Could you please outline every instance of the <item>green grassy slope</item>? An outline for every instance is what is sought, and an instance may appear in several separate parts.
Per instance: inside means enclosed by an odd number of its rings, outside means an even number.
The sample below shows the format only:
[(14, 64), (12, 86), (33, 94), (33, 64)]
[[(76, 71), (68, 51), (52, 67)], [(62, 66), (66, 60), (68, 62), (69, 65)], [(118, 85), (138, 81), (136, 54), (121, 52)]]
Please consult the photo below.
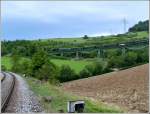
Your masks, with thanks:
[(75, 43), (87, 43), (94, 42), (98, 43), (96, 42), (103, 43), (116, 43), (122, 41), (127, 41), (132, 40), (141, 39), (145, 37), (148, 37), (148, 32), (144, 31), (140, 32), (133, 32), (135, 33), (131, 32), (127, 33), (121, 36), (113, 35), (106, 36), (102, 37), (99, 36), (95, 37), (89, 37), (89, 39), (83, 39), (82, 37), (80, 38), (61, 38), (42, 40), (45, 41), (49, 40), (58, 41), (64, 42)]
[(55, 64), (59, 66), (65, 65), (69, 65), (74, 71), (75, 69), (75, 73), (76, 71), (77, 73), (81, 71), (85, 66), (92, 63), (92, 61), (80, 60), (67, 60), (55, 59), (51, 59), (51, 61)]
[(1, 65), (3, 65), (9, 70), (10, 70), (12, 66), (11, 59), (10, 57), (4, 57), (6, 56), (2, 57), (1, 58)]
[[(57, 65), (57, 66), (68, 65), (74, 70), (75, 70), (76, 73), (79, 73), (86, 65), (91, 64), (93, 64), (91, 63), (95, 60), (91, 61), (85, 60), (70, 60), (56, 59), (50, 59), (53, 63)], [(5, 56), (1, 58), (1, 64), (5, 66), (8, 70), (10, 70), (12, 65), (11, 61), (11, 57), (7, 57)], [(24, 59), (28, 59), (27, 58), (23, 58), (22, 56), (21, 61), (22, 63)]]

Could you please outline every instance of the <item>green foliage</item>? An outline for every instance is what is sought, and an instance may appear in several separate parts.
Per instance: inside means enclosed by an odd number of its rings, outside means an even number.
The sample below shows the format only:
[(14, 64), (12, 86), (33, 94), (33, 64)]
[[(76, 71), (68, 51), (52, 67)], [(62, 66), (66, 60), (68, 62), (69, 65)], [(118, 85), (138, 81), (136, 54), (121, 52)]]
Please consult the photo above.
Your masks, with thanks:
[(103, 69), (103, 73), (107, 73), (112, 72), (112, 69), (108, 66), (108, 62), (104, 67)]
[(17, 55), (13, 55), (12, 58), (12, 66), (11, 71), (16, 72), (14, 73), (19, 73), (21, 70), (20, 65), (21, 67), (20, 61), (20, 57)]
[[(54, 48), (56, 49), (59, 48), (72, 48), (92, 46), (98, 46), (108, 44), (113, 44), (113, 43), (117, 44), (121, 42), (132, 41), (132, 40), (143, 39), (148, 37), (147, 26), (149, 22), (147, 21), (143, 21), (145, 22), (140, 22), (136, 25), (128, 30), (130, 31), (130, 32), (123, 34), (114, 35), (106, 36), (98, 37), (100, 36), (94, 37), (89, 37), (86, 35), (82, 38), (62, 38), (42, 40), (36, 40), (32, 41), (26, 40), (6, 41), (2, 41), (1, 46), (2, 52), (2, 56), (5, 56), (5, 61), (3, 58), (2, 63), (2, 69), (5, 70), (5, 68), (14, 72), (19, 73), (25, 74), (28, 76), (32, 76), (37, 78), (41, 80), (45, 80), (50, 82), (51, 83), (56, 82), (54, 81), (60, 80), (60, 82), (68, 81), (76, 79), (83, 78), (95, 75), (99, 75), (103, 73), (111, 72), (110, 68), (119, 68), (126, 67), (143, 63), (149, 62), (148, 48), (147, 50), (133, 51), (127, 51), (125, 55), (122, 55), (121, 50), (117, 49), (112, 49), (104, 51), (105, 59), (104, 61), (106, 61), (109, 63), (107, 65), (103, 65), (103, 63), (97, 61), (93, 64), (92, 64), (95, 59), (93, 59), (93, 58), (97, 57), (97, 53), (96, 51), (79, 52), (79, 55), (83, 55), (81, 59), (85, 60), (73, 60), (71, 59), (75, 57), (75, 53), (66, 53), (65, 52), (64, 57), (58, 57), (59, 54), (54, 55), (49, 53), (50, 50)], [(22, 61), (21, 57), (30, 59), (30, 61), (26, 60)], [(93, 61), (88, 61), (84, 59), (85, 58), (92, 58)], [(11, 58), (8, 60), (7, 56)]]
[(87, 65), (86, 64), (85, 69), (87, 69), (87, 71), (91, 73), (93, 75), (95, 70), (94, 67), (95, 69), (94, 64), (89, 64), (91, 65)]
[(116, 56), (120, 56), (121, 54), (121, 50), (119, 49), (110, 49), (112, 50), (107, 50), (106, 53), (106, 57), (110, 59), (111, 57)]
[(5, 66), (3, 65), (1, 65), (1, 71), (6, 71), (7, 70)]
[(31, 67), (31, 61), (29, 60), (24, 60), (20, 65), (20, 70), (21, 68), (20, 73), (27, 75), (25, 76), (30, 76), (32, 72)]
[(130, 66), (136, 64), (137, 54), (134, 52), (129, 52), (125, 55), (124, 62), (125, 66)]
[(145, 20), (147, 21), (142, 21), (144, 22), (140, 21), (139, 20), (138, 24), (134, 25), (133, 27), (129, 28), (129, 32), (133, 32), (142, 31), (149, 31), (149, 20)]
[(58, 72), (59, 74), (58, 69), (53, 63), (49, 62), (46, 62), (48, 63), (43, 64), (41, 68), (37, 71), (35, 75), (36, 75), (38, 79), (48, 81), (52, 83), (55, 81), (58, 76)]
[(130, 51), (126, 52), (126, 53), (125, 55), (121, 55), (119, 56), (115, 55), (111, 57), (110, 58), (108, 61), (108, 67), (113, 68), (119, 68), (132, 66), (137, 65), (139, 64), (148, 62), (149, 60), (148, 48), (145, 48), (145, 49), (137, 51)]
[(103, 68), (102, 63), (97, 61), (97, 62), (94, 63), (94, 70), (93, 75), (98, 75), (102, 74), (103, 70)]
[(73, 80), (78, 78), (78, 77), (74, 70), (72, 69), (67, 65), (62, 65), (64, 66), (61, 66), (60, 70), (60, 74), (58, 78), (60, 82), (64, 82)]
[[(85, 69), (87, 69), (85, 70), (86, 72), (89, 73), (89, 76), (99, 75), (103, 73), (103, 66), (102, 66), (102, 62), (99, 61), (94, 62), (95, 63), (85, 66)], [(86, 70), (87, 70), (87, 71)]]
[(84, 35), (83, 39), (88, 39), (88, 36), (86, 35)]
[(39, 50), (38, 52), (33, 55), (32, 59), (33, 71), (35, 71), (41, 68), (43, 64), (47, 63), (49, 61), (48, 56), (46, 52), (42, 50)]
[(148, 48), (145, 49), (137, 52), (137, 61), (135, 62), (140, 63), (144, 63), (149, 62), (149, 52)]
[(65, 59), (67, 60), (61, 59), (51, 59), (51, 63), (52, 62), (56, 65), (60, 67), (63, 65), (69, 65), (71, 68), (72, 69), (77, 73), (79, 73), (85, 66), (90, 64), (93, 63), (94, 60), (90, 61), (85, 59), (81, 60), (75, 60)]
[(79, 76), (80, 74), (80, 78), (86, 78), (92, 76), (91, 72), (89, 72), (85, 67), (84, 69), (80, 71)]
[[(58, 38), (54, 39), (36, 40), (24, 40), (6, 41), (7, 40), (3, 41), (2, 40), (1, 47), (2, 56), (9, 55), (13, 55), (11, 54), (15, 52), (13, 51), (17, 51), (17, 53), (15, 54), (25, 57), (31, 57), (40, 49), (44, 49), (48, 54), (50, 50), (54, 48), (56, 49), (59, 48), (73, 48), (91, 46), (97, 46), (101, 45), (106, 44), (118, 43), (123, 42), (140, 39), (147, 38), (148, 38), (148, 34), (149, 35), (147, 31), (141, 31), (139, 32), (130, 32), (123, 34), (118, 35), (114, 35), (99, 37), (101, 36), (93, 37), (89, 37), (86, 35), (85, 34), (85, 39), (81, 38), (82, 37), (76, 38)], [(85, 57), (95, 57), (95, 53), (85, 54)], [(71, 54), (70, 59), (72, 56)], [(87, 38), (89, 39), (86, 39)]]

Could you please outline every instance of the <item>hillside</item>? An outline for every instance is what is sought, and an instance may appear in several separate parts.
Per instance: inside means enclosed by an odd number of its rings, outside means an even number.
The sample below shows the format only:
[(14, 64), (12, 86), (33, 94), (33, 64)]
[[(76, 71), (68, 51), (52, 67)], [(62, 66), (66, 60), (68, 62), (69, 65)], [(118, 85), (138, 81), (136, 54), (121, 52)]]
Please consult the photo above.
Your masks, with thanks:
[(122, 107), (129, 112), (147, 112), (148, 110), (148, 72), (149, 64), (144, 64), (146, 65), (143, 65), (120, 71), (116, 72), (114, 72), (102, 75), (84, 79), (68, 82), (63, 84), (62, 88), (66, 91), (72, 92), (72, 93), (83, 96), (93, 98), (100, 101), (108, 103), (117, 104), (117, 105)]
[(137, 25), (136, 23), (133, 27), (129, 28), (129, 32), (133, 32), (142, 31), (149, 31), (149, 20), (145, 20), (147, 21), (139, 21)]
[[(51, 38), (47, 39), (31, 40), (25, 40), (7, 41), (2, 41), (1, 46), (2, 52), (2, 56), (9, 55), (10, 55), (15, 52), (16, 53), (20, 54), (22, 56), (26, 56), (31, 57), (35, 52), (41, 48), (43, 48), (45, 51), (50, 52), (47, 50), (55, 48), (70, 48), (79, 47), (94, 46), (98, 45), (107, 44), (119, 43), (128, 41), (139, 40), (143, 39), (148, 38), (148, 34), (150, 34), (146, 31), (143, 31), (139, 32), (130, 32), (123, 34), (113, 35), (105, 36), (89, 37), (88, 39), (84, 39), (80, 37), (81, 38), (59, 38), (53, 39)], [(19, 51), (14, 51), (17, 50)]]

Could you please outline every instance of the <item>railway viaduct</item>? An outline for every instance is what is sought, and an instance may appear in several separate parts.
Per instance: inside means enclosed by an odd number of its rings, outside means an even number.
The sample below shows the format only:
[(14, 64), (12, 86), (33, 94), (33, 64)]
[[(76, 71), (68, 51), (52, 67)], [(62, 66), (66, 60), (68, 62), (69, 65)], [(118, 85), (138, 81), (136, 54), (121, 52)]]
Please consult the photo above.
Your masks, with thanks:
[[(79, 52), (86, 52), (93, 51), (97, 51), (97, 57), (103, 57), (103, 54), (105, 50), (110, 49), (116, 49), (118, 48), (122, 50), (122, 54), (125, 54), (127, 48), (128, 49), (132, 49), (132, 47), (143, 46), (148, 46), (149, 44), (149, 38), (148, 38), (141, 40), (137, 40), (125, 42), (110, 44), (100, 45), (87, 47), (77, 48), (56, 48), (49, 50), (49, 53), (56, 54), (60, 54), (62, 57), (64, 54), (65, 53), (76, 53), (76, 58), (79, 58)], [(138, 49), (140, 49), (139, 47)]]

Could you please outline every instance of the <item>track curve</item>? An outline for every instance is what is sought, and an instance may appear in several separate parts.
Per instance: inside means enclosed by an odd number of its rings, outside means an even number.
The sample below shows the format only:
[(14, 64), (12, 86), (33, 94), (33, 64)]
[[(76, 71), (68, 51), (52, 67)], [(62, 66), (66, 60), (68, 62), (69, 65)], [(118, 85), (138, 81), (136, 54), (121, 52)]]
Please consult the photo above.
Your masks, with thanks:
[(5, 77), (5, 81), (3, 78), (3, 83), (1, 83), (1, 112), (4, 112), (6, 107), (7, 107), (7, 105), (9, 101), (15, 85), (15, 76), (13, 74), (9, 73), (4, 73)]
[(6, 76), (4, 72), (1, 72), (0, 74), (1, 82), (3, 82)]

